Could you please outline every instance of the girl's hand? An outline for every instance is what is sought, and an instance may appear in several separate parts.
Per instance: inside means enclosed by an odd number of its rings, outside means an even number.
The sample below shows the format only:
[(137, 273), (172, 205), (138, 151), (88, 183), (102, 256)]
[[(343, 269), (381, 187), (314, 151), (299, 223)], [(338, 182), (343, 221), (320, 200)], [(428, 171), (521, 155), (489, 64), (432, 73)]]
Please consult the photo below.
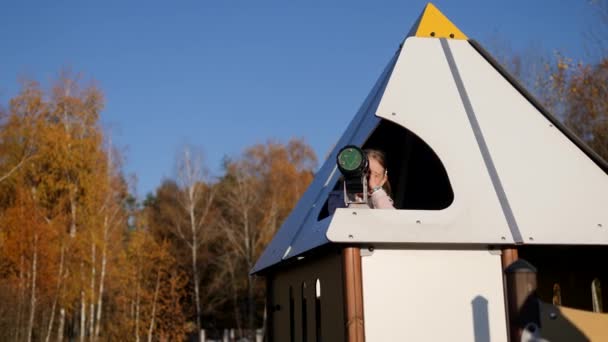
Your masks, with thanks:
[(374, 189), (380, 187), (382, 187), (386, 182), (387, 178), (385, 173), (380, 174), (374, 173), (376, 172), (371, 171), (368, 177), (368, 187), (370, 191), (370, 192)]

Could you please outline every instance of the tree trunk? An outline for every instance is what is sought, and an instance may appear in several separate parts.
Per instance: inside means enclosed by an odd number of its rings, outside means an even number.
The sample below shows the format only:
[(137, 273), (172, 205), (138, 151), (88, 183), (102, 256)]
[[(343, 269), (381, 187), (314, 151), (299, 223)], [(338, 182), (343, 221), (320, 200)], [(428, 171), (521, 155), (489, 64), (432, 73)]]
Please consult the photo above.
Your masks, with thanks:
[(32, 265), (31, 290), (30, 309), (28, 326), (27, 331), (27, 340), (28, 342), (32, 340), (32, 335), (35, 315), (36, 305), (36, 291), (37, 269), (37, 261), (38, 253), (37, 249), (38, 235), (34, 235), (34, 247)]
[(142, 270), (138, 269), (138, 273), (136, 278), (137, 280), (136, 294), (135, 303), (135, 341), (138, 342), (140, 341), (139, 330), (140, 304), (140, 275), (141, 271)]
[(60, 259), (56, 292), (54, 297), (48, 326), (46, 335), (45, 342), (49, 342), (50, 341), (56, 308), (56, 307), (61, 290), (63, 277), (64, 257), (64, 250), (65, 248), (62, 242), (60, 253)]
[(80, 342), (84, 342), (85, 338), (86, 320), (86, 300), (84, 290), (81, 290), (81, 298), (80, 319)]
[(193, 275), (194, 287), (194, 293), (196, 309), (197, 334), (199, 342), (203, 342), (201, 334), (201, 310), (200, 305), (199, 282), (197, 259), (198, 248), (197, 229), (194, 208), (195, 204), (194, 201), (194, 197), (192, 193), (194, 190), (193, 186), (188, 190), (190, 191), (189, 212), (191, 228), (192, 237), (192, 241), (191, 250)]
[(103, 299), (107, 260), (107, 251), (108, 241), (111, 219), (108, 210), (111, 194), (114, 191), (111, 186), (112, 182), (112, 172), (114, 168), (114, 165), (112, 153), (112, 140), (110, 136), (109, 142), (109, 146), (107, 150), (108, 169), (107, 174), (107, 184), (110, 185), (110, 190), (105, 202), (103, 229), (103, 233), (101, 263), (99, 286), (97, 294), (97, 310), (95, 318), (95, 323), (92, 341), (97, 341), (100, 333)]
[(91, 278), (90, 291), (91, 295), (89, 309), (90, 310), (89, 317), (89, 322), (88, 335), (90, 340), (93, 341), (94, 339), (95, 310), (95, 293), (96, 265), (96, 246), (93, 240), (91, 243), (91, 253), (92, 258), (91, 267)]
[[(252, 276), (247, 275), (247, 322), (250, 340), (252, 340), (252, 342), (255, 337), (254, 328), (254, 306), (253, 295)], [(252, 262), (251, 261), (253, 253), (252, 248), (252, 242), (249, 224), (248, 215), (246, 215), (245, 218), (244, 232), (246, 260), (247, 270), (250, 270)]]
[(63, 340), (64, 333), (65, 313), (65, 309), (62, 307), (60, 310), (60, 315), (58, 331), (57, 336), (57, 342), (62, 342)]
[[(263, 311), (262, 333), (262, 341), (266, 341), (267, 322), (267, 307), (266, 302), (265, 300)], [(320, 322), (316, 323), (319, 324), (320, 324)]]
[(155, 321), (156, 309), (159, 291), (160, 285), (160, 281), (161, 271), (159, 268), (157, 275), (156, 283), (153, 302), (152, 305), (152, 310), (150, 324), (148, 331), (148, 342), (152, 342), (152, 335), (154, 327)]
[[(244, 233), (245, 253), (246, 263), (248, 267), (247, 270), (251, 269), (249, 260), (250, 260), (252, 253), (252, 249), (250, 236), (249, 217), (248, 212), (246, 209), (243, 214), (244, 226), (243, 224)], [(249, 337), (251, 338), (251, 331), (253, 328), (252, 304), (251, 299), (252, 295), (251, 280), (251, 276), (247, 275), (247, 320), (246, 324)]]
[(105, 237), (104, 238), (104, 246), (102, 250), (102, 255), (100, 275), (98, 295), (96, 322), (94, 336), (96, 341), (99, 336), (101, 321), (104, 287), (107, 259), (107, 235), (108, 234), (104, 233)]
[(235, 276), (233, 260), (228, 260), (229, 273), (230, 277), (230, 282), (232, 289), (232, 298), (234, 314), (234, 318), (237, 329), (238, 334), (242, 337), (242, 325), (238, 303), (238, 290), (236, 281)]
[(201, 321), (200, 317), (201, 311), (200, 305), (199, 286), (198, 268), (197, 261), (197, 256), (196, 258), (197, 251), (196, 244), (193, 244), (192, 253), (193, 280), (194, 282), (194, 293), (196, 310), (197, 333), (200, 342), (205, 342), (200, 340), (201, 336), (200, 334), (201, 326)]
[[(253, 276), (249, 275), (247, 280), (248, 294), (248, 316), (249, 336), (251, 341), (255, 341), (255, 303), (254, 299), (253, 286), (252, 277)], [(252, 268), (247, 268), (250, 269)]]
[(72, 189), (70, 189), (70, 210), (71, 218), (70, 227), (70, 231), (69, 233), (71, 237), (75, 237), (76, 233), (76, 209), (75, 196)]
[(19, 292), (18, 299), (17, 318), (15, 326), (14, 338), (16, 342), (21, 340), (22, 327), (23, 323), (22, 324), (24, 314), (25, 298), (26, 285), (25, 274), (25, 258), (22, 252), (20, 260), (19, 275)]

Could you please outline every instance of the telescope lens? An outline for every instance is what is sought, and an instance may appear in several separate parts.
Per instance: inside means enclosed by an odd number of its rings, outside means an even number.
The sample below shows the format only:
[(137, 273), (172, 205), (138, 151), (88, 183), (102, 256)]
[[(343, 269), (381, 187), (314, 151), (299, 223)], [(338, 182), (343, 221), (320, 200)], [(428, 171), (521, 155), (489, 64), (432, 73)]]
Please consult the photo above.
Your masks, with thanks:
[(347, 146), (340, 151), (337, 156), (338, 166), (340, 170), (343, 174), (361, 174), (367, 167), (366, 158), (363, 151), (359, 148), (355, 146)]
[(367, 156), (362, 149), (354, 145), (347, 145), (340, 150), (337, 155), (337, 166), (343, 176), (344, 194), (344, 200), (346, 205), (353, 204), (367, 204), (367, 177), (369, 162)]

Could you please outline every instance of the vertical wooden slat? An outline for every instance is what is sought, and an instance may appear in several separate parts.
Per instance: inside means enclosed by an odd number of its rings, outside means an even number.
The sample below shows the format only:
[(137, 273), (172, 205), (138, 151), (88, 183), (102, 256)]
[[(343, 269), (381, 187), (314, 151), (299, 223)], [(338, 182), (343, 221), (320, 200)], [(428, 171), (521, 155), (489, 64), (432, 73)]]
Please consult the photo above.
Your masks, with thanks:
[[(307, 341), (321, 342), (346, 341), (345, 319), (344, 280), (342, 249), (336, 249), (323, 250), (287, 267), (278, 268), (271, 274), (266, 275), (271, 282), (268, 295), (272, 298), (271, 302), (273, 306), (272, 317), (268, 322), (268, 330), (273, 332), (268, 334), (267, 342), (290, 342), (292, 336), (294, 341), (301, 341), (303, 336), (302, 325), (301, 284), (306, 280), (307, 324)], [(321, 282), (321, 299), (317, 305), (316, 301), (316, 294), (315, 290), (317, 277)], [(290, 305), (293, 309), (293, 335), (290, 331)], [(291, 287), (293, 303), (291, 306), (289, 291)], [(318, 316), (322, 321), (316, 322)]]
[(348, 342), (364, 342), (365, 338), (364, 329), (363, 302), (362, 283), (362, 275), (360, 249), (355, 247), (348, 247), (343, 249), (344, 276), (345, 288), (346, 326)]
[(275, 299), (273, 285), (274, 283), (272, 275), (265, 278), (266, 282), (266, 321), (264, 327), (264, 341), (268, 342), (273, 340), (274, 332), (273, 325), (275, 313)]
[[(323, 342), (323, 321), (322, 308), (323, 292), (323, 288), (322, 284), (325, 283), (318, 277), (315, 282), (315, 295), (314, 299), (315, 305), (315, 320), (314, 318), (315, 324), (315, 342)], [(319, 290), (317, 293), (317, 285)]]
[[(509, 298), (509, 295), (512, 291), (509, 284), (505, 281), (504, 286), (506, 307), (508, 334), (509, 341), (516, 341), (514, 339), (517, 334), (518, 329), (514, 328), (514, 324), (512, 314), (509, 309), (512, 299)], [(518, 259), (518, 250), (513, 247), (506, 247), (502, 249), (501, 260), (503, 274), (506, 269), (514, 262)]]
[(315, 289), (316, 277), (314, 278), (309, 278), (307, 281), (306, 295), (307, 309), (307, 334), (308, 340), (305, 342), (316, 342), (316, 319), (315, 304), (316, 300), (315, 295)]
[(519, 257), (518, 256), (518, 251), (517, 249), (512, 247), (507, 247), (509, 248), (503, 248), (501, 258), (503, 271), (512, 263), (516, 261)]
[(520, 341), (524, 329), (528, 328), (531, 332), (535, 332), (540, 326), (540, 316), (538, 300), (536, 295), (537, 281), (537, 271), (533, 266), (523, 259), (520, 259), (515, 262), (511, 263), (505, 271), (505, 275), (507, 286), (507, 293), (511, 341)]
[(272, 276), (272, 280), (271, 293), (273, 305), (272, 312), (272, 318), (269, 322), (269, 330), (273, 332), (269, 336), (268, 341), (272, 342), (275, 341), (290, 341), (290, 318), (289, 314), (290, 310), (289, 303), (289, 284), (285, 278), (277, 277)]
[(302, 337), (303, 337), (302, 328), (302, 312), (301, 299), (302, 291), (301, 282), (298, 281), (297, 283), (293, 284), (292, 288), (293, 292), (293, 300), (294, 306), (293, 304), (294, 316), (294, 342), (303, 342)]

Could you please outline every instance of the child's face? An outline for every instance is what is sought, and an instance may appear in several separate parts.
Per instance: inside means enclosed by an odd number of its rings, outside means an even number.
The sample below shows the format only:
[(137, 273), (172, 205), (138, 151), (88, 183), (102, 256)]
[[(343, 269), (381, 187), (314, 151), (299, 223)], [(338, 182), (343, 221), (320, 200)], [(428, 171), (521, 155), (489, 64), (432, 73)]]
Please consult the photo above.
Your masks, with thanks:
[(385, 169), (377, 160), (373, 158), (369, 158), (369, 180), (368, 178), (369, 187), (373, 189), (376, 187), (381, 186), (385, 183), (386, 177)]

